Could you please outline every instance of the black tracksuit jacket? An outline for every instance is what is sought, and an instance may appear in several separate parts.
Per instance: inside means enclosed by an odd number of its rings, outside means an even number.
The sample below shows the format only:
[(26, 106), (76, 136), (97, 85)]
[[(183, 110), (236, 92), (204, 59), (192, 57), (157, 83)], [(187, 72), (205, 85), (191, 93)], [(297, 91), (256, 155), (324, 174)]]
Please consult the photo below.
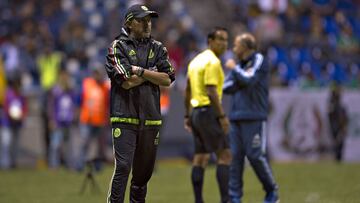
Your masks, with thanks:
[(107, 59), (105, 67), (108, 75), (111, 80), (110, 114), (112, 126), (117, 126), (121, 128), (136, 129), (140, 128), (143, 129), (150, 128), (155, 126), (159, 127), (161, 124), (160, 99), (160, 91), (159, 86), (147, 81), (140, 85), (127, 90), (121, 87), (122, 83), (131, 77), (131, 65), (139, 66), (148, 69), (160, 72), (164, 72), (168, 74), (172, 83), (175, 79), (175, 72), (169, 60), (166, 48), (159, 42), (151, 38), (144, 39), (140, 41), (130, 38), (124, 27), (122, 29), (121, 34), (113, 41), (108, 49)]

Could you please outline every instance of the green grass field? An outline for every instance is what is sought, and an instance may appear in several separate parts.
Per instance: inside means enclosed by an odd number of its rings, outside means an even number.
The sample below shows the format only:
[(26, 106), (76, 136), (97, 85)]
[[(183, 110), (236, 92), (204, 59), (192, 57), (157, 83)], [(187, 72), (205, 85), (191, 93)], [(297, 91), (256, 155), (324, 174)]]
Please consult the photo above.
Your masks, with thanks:
[[(275, 163), (273, 166), (276, 178), (280, 186), (281, 203), (360, 203), (360, 164), (340, 164), (326, 162), (322, 163), (307, 164), (303, 163)], [(98, 203), (105, 202), (109, 181), (112, 175), (112, 167), (110, 166), (95, 176), (101, 190), (99, 194), (92, 192), (89, 186), (83, 195), (79, 194), (82, 183), (84, 179), (84, 174), (62, 170), (53, 171), (51, 170), (29, 170), (21, 169), (13, 171), (0, 171), (0, 203)], [(147, 202), (152, 203), (192, 203), (193, 199), (190, 181), (190, 165), (181, 163), (167, 162), (160, 162), (149, 184)], [(245, 192), (244, 203), (258, 203), (262, 202), (264, 194), (253, 172), (247, 166), (245, 176)], [(204, 194), (206, 203), (219, 203), (218, 189), (216, 184), (214, 167), (209, 167), (206, 173), (204, 190)]]

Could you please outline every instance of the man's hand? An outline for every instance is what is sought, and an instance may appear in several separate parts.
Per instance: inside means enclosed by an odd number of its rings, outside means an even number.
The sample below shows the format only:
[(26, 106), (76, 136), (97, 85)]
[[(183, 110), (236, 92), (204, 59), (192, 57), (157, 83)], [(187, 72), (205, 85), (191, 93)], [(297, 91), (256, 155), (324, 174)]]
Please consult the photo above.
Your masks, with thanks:
[(229, 131), (230, 123), (227, 117), (225, 115), (224, 117), (220, 117), (219, 120), (221, 126), (225, 134), (227, 135)]
[(190, 133), (192, 133), (192, 129), (190, 119), (189, 117), (185, 117), (184, 120), (184, 126), (185, 130), (186, 130)]
[(234, 59), (228, 59), (225, 64), (225, 67), (231, 70), (232, 70), (236, 67), (236, 63)]

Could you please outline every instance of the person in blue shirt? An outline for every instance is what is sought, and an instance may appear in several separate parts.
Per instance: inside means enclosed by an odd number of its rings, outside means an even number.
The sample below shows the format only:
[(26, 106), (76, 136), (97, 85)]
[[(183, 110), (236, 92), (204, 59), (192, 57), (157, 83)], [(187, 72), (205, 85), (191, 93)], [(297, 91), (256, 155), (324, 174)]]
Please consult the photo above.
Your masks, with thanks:
[(229, 193), (232, 203), (240, 203), (243, 195), (243, 173), (245, 162), (245, 156), (246, 156), (255, 172), (261, 182), (266, 193), (264, 203), (275, 203), (279, 202), (278, 191), (278, 187), (274, 179), (271, 168), (266, 156), (266, 123), (269, 106), (268, 96), (269, 76), (269, 70), (264, 61), (264, 55), (258, 52), (255, 37), (248, 33), (244, 33), (235, 37), (233, 52), (238, 59), (237, 65), (234, 61), (228, 61), (225, 65), (231, 70), (225, 81), (223, 88), (224, 93), (231, 95), (231, 107), (229, 115), (230, 125), (230, 131), (229, 136), (231, 153), (232, 151), (233, 159), (230, 168)]
[(59, 168), (61, 161), (61, 157), (63, 157), (65, 161), (65, 166), (70, 169), (75, 168), (75, 164), (73, 158), (73, 138), (71, 138), (71, 130), (76, 118), (76, 113), (78, 110), (77, 100), (77, 96), (73, 86), (70, 74), (64, 69), (59, 70), (58, 82), (50, 91), (48, 101), (48, 114), (51, 132), (50, 139), (49, 164), (50, 168)]

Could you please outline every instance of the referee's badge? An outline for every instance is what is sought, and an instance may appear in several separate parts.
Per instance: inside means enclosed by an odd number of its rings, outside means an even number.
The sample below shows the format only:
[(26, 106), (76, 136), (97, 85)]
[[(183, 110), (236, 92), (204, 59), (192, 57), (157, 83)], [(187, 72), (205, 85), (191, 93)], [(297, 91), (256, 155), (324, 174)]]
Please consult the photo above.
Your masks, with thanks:
[(121, 132), (120, 128), (117, 128), (113, 129), (113, 136), (116, 138), (120, 137), (121, 133)]

